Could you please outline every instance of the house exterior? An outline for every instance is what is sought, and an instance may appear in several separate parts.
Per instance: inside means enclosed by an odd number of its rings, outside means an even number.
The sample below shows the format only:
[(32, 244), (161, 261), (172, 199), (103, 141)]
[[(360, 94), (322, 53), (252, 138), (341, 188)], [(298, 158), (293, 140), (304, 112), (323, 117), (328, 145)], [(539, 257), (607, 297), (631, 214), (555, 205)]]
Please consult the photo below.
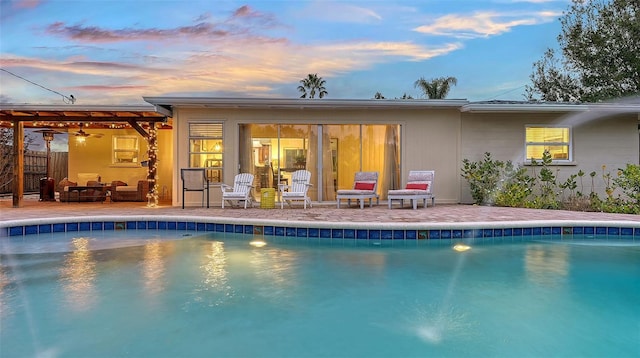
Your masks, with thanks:
[[(383, 201), (388, 190), (402, 187), (406, 181), (409, 170), (435, 170), (436, 176), (433, 189), (438, 203), (468, 203), (472, 201), (467, 183), (461, 176), (462, 159), (479, 160), (489, 151), (493, 158), (527, 166), (532, 158), (540, 159), (544, 150), (550, 151), (560, 182), (579, 171), (601, 173), (603, 165), (615, 171), (628, 163), (639, 164), (640, 156), (639, 126), (640, 120), (640, 104), (630, 103), (574, 104), (500, 101), (472, 102), (461, 100), (343, 100), (317, 99), (153, 97), (144, 97), (145, 101), (171, 114), (173, 122), (170, 156), (165, 149), (158, 160), (171, 163), (171, 197), (174, 206), (182, 205), (180, 168), (204, 167), (212, 186), (210, 204), (214, 206), (221, 204), (221, 191), (214, 189), (221, 183), (231, 183), (238, 172), (249, 172), (255, 175), (255, 196), (259, 201), (262, 188), (276, 188), (278, 183), (287, 182), (295, 169), (305, 168), (312, 172), (312, 200), (320, 202), (335, 202), (335, 190), (351, 188), (355, 171), (376, 171), (380, 174), (379, 193)], [(200, 206), (200, 193), (186, 194), (185, 206)], [(595, 190), (603, 194), (605, 183), (595, 180)]]
[[(146, 106), (0, 105), (0, 127), (14, 127), (14, 135), (21, 139), (20, 128), (51, 128), (69, 132), (69, 180), (75, 181), (81, 173), (98, 173), (105, 185), (117, 180), (132, 185), (155, 177), (155, 195), (177, 206), (183, 205), (180, 168), (204, 168), (211, 185), (210, 206), (221, 206), (220, 184), (233, 182), (234, 176), (241, 172), (252, 172), (255, 177), (253, 196), (260, 202), (262, 190), (289, 182), (293, 171), (303, 168), (312, 171), (310, 197), (317, 202), (334, 203), (336, 190), (352, 188), (355, 173), (359, 171), (375, 171), (379, 173), (378, 191), (382, 200), (386, 200), (386, 191), (404, 187), (409, 170), (435, 170), (434, 192), (437, 203), (471, 203), (472, 199), (467, 183), (461, 176), (462, 160), (479, 161), (487, 151), (497, 160), (509, 161), (529, 167), (531, 158), (539, 159), (545, 149), (551, 153), (559, 183), (581, 170), (585, 173), (598, 172), (593, 182), (594, 190), (603, 196), (606, 183), (602, 180), (603, 166), (613, 174), (627, 164), (640, 164), (640, 104), (627, 102), (588, 104), (538, 103), (511, 101), (470, 102), (466, 100), (383, 100), (167, 97), (145, 97)], [(185, 195), (185, 206), (201, 206), (202, 195), (197, 192)], [(14, 190), (14, 207), (21, 194)], [(81, 128), (90, 137), (77, 136)], [(21, 153), (20, 146), (14, 143), (15, 153)]]

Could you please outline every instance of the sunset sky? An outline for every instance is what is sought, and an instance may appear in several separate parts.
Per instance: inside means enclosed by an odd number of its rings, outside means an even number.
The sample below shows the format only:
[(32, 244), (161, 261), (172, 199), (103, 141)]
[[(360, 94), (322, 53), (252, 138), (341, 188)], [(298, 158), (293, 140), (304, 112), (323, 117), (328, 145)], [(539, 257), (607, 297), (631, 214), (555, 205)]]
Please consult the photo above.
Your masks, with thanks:
[(0, 0), (0, 79), (0, 103), (63, 104), (64, 97), (73, 94), (77, 105), (110, 104), (144, 104), (142, 96), (283, 97), (297, 99), (299, 80), (314, 72), (326, 80), (328, 99), (367, 99), (379, 91), (387, 98), (401, 97), (404, 93), (418, 98), (421, 94), (413, 85), (418, 78), (456, 77), (458, 82), (447, 98), (473, 100), (508, 99), (521, 100), (535, 61), (541, 58), (546, 48), (556, 47), (560, 26), (558, 19), (571, 1), (524, 0), (354, 1), (245, 1), (100, 0), (93, 1)]

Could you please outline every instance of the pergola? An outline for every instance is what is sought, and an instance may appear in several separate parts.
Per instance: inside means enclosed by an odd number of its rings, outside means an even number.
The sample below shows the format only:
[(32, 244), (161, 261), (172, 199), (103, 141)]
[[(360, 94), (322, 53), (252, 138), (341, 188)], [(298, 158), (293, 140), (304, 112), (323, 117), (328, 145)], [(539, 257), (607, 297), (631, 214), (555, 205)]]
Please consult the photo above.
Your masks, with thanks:
[(47, 130), (71, 130), (85, 128), (133, 128), (144, 138), (148, 141), (148, 153), (149, 161), (147, 177), (150, 190), (149, 197), (157, 197), (156, 181), (157, 159), (157, 125), (170, 129), (171, 125), (170, 119), (172, 115), (171, 111), (163, 107), (157, 106), (134, 106), (128, 105), (116, 106), (104, 105), (80, 106), (72, 104), (58, 105), (38, 105), (0, 104), (0, 128), (13, 128), (13, 168), (13, 207), (17, 208), (21, 206), (24, 193), (24, 129), (29, 128)]

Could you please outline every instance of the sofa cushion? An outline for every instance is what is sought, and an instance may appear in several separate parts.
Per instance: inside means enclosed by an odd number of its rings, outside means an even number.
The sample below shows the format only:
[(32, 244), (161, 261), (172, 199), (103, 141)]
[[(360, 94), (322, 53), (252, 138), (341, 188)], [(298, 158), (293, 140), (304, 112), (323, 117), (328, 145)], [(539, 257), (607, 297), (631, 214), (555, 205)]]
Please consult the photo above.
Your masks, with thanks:
[(127, 186), (128, 184), (122, 181), (116, 180), (114, 181), (112, 181), (111, 185), (112, 187), (121, 186)]
[(97, 173), (78, 173), (78, 180), (77, 182), (84, 186), (85, 184), (86, 186), (89, 181), (93, 181), (100, 182), (100, 175)]
[(65, 178), (59, 182), (58, 186), (59, 192), (66, 191), (68, 191), (68, 187), (71, 186), (77, 186), (77, 183), (75, 182), (69, 181), (68, 178)]
[(116, 192), (134, 192), (138, 191), (138, 188), (135, 186), (116, 186), (115, 188)]

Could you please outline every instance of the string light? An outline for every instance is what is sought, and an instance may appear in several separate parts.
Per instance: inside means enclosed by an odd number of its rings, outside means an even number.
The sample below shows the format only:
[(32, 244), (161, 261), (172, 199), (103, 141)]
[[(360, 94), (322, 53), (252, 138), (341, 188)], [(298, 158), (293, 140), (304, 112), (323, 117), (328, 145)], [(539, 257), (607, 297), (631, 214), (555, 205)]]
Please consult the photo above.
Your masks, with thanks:
[(155, 123), (152, 122), (148, 130), (148, 135), (147, 139), (148, 147), (147, 153), (148, 157), (148, 179), (150, 190), (147, 194), (147, 207), (157, 207), (159, 199), (158, 192), (157, 176), (158, 166), (157, 153), (158, 155), (157, 134), (157, 130), (155, 127)]

